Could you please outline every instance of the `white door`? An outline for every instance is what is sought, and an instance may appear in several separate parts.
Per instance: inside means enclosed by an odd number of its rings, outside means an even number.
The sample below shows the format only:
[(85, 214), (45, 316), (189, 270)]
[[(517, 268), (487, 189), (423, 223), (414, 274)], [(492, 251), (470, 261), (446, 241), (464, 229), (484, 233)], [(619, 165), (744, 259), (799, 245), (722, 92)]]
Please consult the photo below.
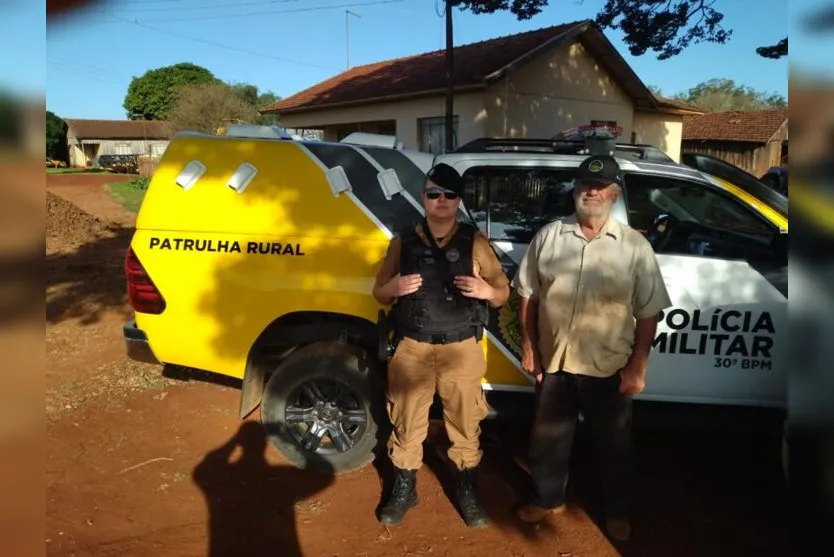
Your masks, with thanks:
[(787, 307), (786, 290), (772, 276), (778, 276), (787, 264), (785, 246), (779, 240), (779, 230), (753, 210), (717, 187), (684, 179), (625, 173), (625, 189), (630, 225), (644, 233), (652, 241), (673, 305), (662, 317), (651, 358), (646, 390), (642, 398), (652, 399), (712, 402), (728, 404), (784, 405), (786, 398), (786, 377)]

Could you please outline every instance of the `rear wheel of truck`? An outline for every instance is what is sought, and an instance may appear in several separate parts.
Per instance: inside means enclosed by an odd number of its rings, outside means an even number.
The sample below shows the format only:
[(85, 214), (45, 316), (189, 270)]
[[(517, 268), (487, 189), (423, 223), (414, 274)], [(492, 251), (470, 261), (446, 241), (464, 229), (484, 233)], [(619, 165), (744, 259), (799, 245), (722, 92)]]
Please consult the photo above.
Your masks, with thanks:
[(290, 463), (299, 468), (332, 474), (341, 474), (361, 469), (373, 460), (375, 452), (381, 441), (380, 436), (385, 429), (383, 375), (378, 363), (362, 349), (349, 344), (334, 342), (320, 342), (300, 348), (281, 363), (271, 376), (264, 390), (261, 406), (261, 420), (270, 442)]

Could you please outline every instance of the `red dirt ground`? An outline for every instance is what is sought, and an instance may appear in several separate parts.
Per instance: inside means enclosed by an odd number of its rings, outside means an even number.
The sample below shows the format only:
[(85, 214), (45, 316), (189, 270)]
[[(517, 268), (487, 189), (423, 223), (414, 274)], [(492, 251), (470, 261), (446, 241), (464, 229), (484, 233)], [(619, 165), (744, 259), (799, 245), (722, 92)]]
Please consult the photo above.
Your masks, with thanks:
[[(418, 482), (421, 501), (401, 527), (386, 529), (377, 523), (374, 512), (380, 496), (379, 474), (374, 466), (337, 478), (303, 472), (288, 466), (265, 441), (255, 417), (243, 423), (237, 418), (238, 390), (209, 382), (178, 382), (161, 378), (161, 368), (126, 361), (119, 327), (128, 314), (120, 267), (131, 229), (85, 243), (62, 242), (59, 229), (47, 255), (47, 489), (46, 546), (48, 556), (143, 556), (153, 555), (402, 556), (431, 555), (476, 556), (666, 556), (785, 555), (778, 452), (750, 437), (643, 434), (638, 435), (638, 495), (633, 542), (614, 548), (588, 516), (597, 485), (580, 442), (572, 478), (569, 512), (538, 528), (521, 525), (511, 515), (528, 477), (515, 462), (523, 456), (525, 429), (485, 424), (485, 461), (480, 490), (493, 524), (488, 530), (473, 532), (464, 527), (444, 492), (447, 475), (438, 451), (444, 436), (432, 434)], [(129, 226), (132, 217), (109, 197), (99, 176), (48, 176), (47, 189), (84, 209), (67, 222), (100, 231), (92, 218)], [(53, 208), (74, 211), (53, 199)], [(80, 231), (65, 230), (67, 238)]]

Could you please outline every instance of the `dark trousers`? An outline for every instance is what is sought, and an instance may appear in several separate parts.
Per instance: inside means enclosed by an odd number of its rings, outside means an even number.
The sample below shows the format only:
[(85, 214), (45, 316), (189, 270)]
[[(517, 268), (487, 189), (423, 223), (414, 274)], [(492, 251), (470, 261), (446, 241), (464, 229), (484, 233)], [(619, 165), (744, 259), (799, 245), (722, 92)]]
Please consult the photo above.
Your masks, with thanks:
[(530, 441), (531, 470), (535, 488), (534, 503), (546, 508), (554, 508), (564, 503), (568, 477), (570, 456), (579, 413), (584, 416), (583, 426), (594, 440), (595, 458), (604, 498), (606, 518), (626, 518), (630, 504), (632, 484), (631, 423), (632, 413), (632, 396), (619, 394), (620, 376), (616, 374), (609, 378), (595, 378), (561, 371), (553, 374), (546, 373), (537, 385), (535, 419)]

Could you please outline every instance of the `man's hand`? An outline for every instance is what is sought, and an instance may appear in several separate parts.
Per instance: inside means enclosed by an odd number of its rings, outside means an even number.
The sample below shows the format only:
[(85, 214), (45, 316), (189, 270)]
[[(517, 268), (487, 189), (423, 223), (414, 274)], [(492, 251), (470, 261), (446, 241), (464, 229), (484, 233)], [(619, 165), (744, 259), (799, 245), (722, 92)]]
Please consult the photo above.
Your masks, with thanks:
[(489, 300), (493, 298), (495, 294), (494, 290), (484, 279), (479, 276), (455, 276), (454, 283), (464, 296), (484, 300)]
[(642, 392), (645, 387), (645, 383), (647, 364), (646, 360), (630, 359), (627, 363), (619, 372), (621, 379), (621, 383), (619, 389), (619, 393), (627, 395), (636, 395)]
[(414, 274), (403, 276), (398, 272), (383, 288), (384, 294), (390, 298), (396, 298), (408, 295), (418, 291), (422, 284), (422, 277), (418, 274)]
[(537, 349), (531, 346), (524, 346), (522, 350), (522, 355), (521, 366), (523, 371), (536, 378), (536, 380), (540, 382), (543, 376), (543, 367), (539, 353)]

